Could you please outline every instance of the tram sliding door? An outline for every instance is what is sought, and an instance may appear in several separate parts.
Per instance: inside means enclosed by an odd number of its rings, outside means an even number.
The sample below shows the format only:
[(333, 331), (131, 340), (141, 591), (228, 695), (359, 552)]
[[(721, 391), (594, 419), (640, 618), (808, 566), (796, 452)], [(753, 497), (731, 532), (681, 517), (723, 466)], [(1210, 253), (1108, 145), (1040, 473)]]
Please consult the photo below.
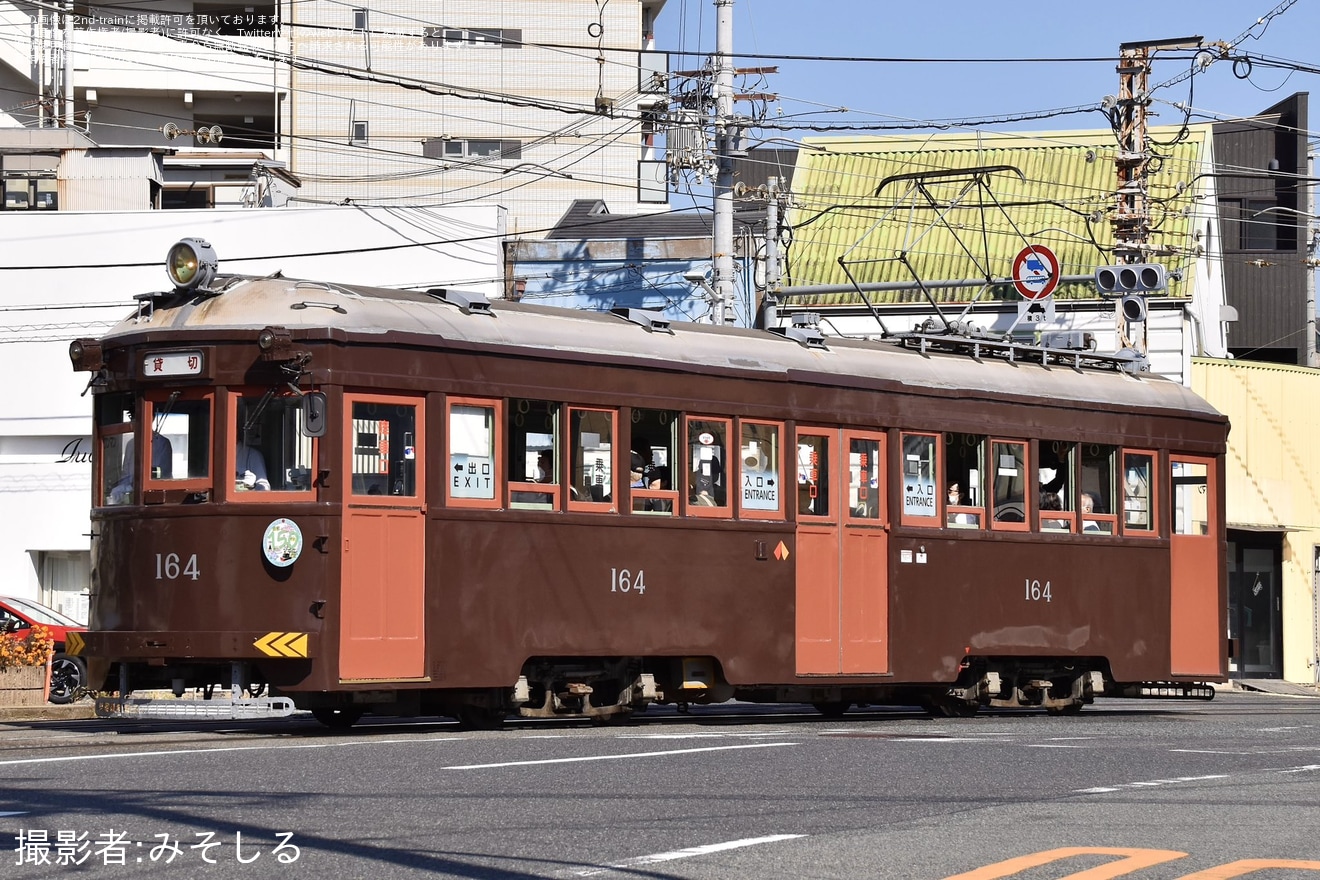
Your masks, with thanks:
[(796, 672), (801, 675), (880, 674), (888, 672), (888, 537), (885, 531), (885, 435), (830, 429), (800, 428), (796, 441), (798, 497), (796, 591)]
[(345, 473), (350, 476), (345, 490), (339, 655), (341, 681), (388, 681), (413, 680), (425, 678), (424, 587), (425, 484), (424, 463), (424, 404), (420, 398), (345, 394)]
[(1180, 455), (1171, 455), (1173, 513), (1173, 533), (1171, 537), (1170, 652), (1171, 673), (1177, 675), (1221, 675), (1224, 649), (1226, 602), (1220, 591), (1220, 571), (1224, 561), (1221, 542), (1214, 459)]

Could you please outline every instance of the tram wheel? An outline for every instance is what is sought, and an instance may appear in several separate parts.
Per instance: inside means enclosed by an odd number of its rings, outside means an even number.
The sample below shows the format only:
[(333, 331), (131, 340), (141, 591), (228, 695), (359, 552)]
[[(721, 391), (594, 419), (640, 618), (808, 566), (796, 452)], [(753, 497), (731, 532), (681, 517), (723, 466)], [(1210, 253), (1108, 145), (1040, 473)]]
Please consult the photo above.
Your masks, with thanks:
[(1081, 714), (1083, 703), (1078, 702), (1062, 706), (1052, 706), (1046, 708), (1047, 714), (1058, 716), (1069, 716)]
[(496, 730), (502, 727), (506, 714), (505, 710), (483, 706), (465, 705), (459, 708), (456, 716), (461, 727), (468, 730)]
[(927, 694), (922, 696), (920, 704), (927, 713), (934, 717), (950, 717), (963, 718), (972, 717), (976, 715), (980, 707), (979, 703), (956, 699), (948, 695), (937, 695)]
[(842, 717), (853, 704), (849, 701), (841, 701), (818, 701), (811, 704), (823, 717), (833, 719)]
[(340, 730), (350, 728), (358, 722), (363, 714), (363, 710), (354, 708), (348, 709), (324, 707), (312, 710), (313, 717), (319, 722), (328, 728)]

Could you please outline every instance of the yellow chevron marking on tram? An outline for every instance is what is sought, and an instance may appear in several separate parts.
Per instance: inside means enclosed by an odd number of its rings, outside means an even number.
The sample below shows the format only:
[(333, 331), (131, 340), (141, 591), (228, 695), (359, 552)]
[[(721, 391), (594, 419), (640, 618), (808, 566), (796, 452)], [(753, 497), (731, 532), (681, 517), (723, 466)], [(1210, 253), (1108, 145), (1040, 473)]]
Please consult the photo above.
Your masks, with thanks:
[(85, 647), (85, 642), (81, 634), (77, 632), (70, 631), (66, 633), (65, 640), (65, 652), (67, 655), (76, 656), (81, 654)]
[(272, 632), (267, 634), (253, 643), (257, 649), (268, 656), (275, 657), (297, 657), (306, 658), (308, 647), (308, 634), (304, 632)]

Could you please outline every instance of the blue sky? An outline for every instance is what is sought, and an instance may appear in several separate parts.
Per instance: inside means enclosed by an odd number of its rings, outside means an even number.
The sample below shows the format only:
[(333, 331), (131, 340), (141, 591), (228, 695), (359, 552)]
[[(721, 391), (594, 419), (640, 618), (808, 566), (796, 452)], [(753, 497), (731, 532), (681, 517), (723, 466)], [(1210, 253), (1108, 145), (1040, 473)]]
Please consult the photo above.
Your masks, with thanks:
[[(1014, 116), (1092, 104), (1117, 91), (1119, 80), (1114, 61), (1120, 43), (1199, 35), (1209, 42), (1231, 42), (1251, 30), (1237, 49), (1257, 57), (1251, 66), (1221, 59), (1191, 79), (1153, 92), (1152, 124), (1180, 124), (1183, 114), (1167, 102), (1190, 102), (1197, 122), (1251, 115), (1298, 91), (1310, 91), (1320, 83), (1317, 74), (1273, 68), (1258, 58), (1320, 67), (1320, 0), (1299, 0), (1264, 23), (1256, 23), (1285, 4), (1274, 0), (1154, 0), (1109, 5), (1062, 0), (892, 2), (887, 0), (734, 0), (735, 52), (751, 54), (923, 59), (1039, 59), (1029, 63), (781, 61), (739, 58), (739, 67), (778, 65), (780, 71), (760, 83), (742, 83), (746, 90), (778, 93), (782, 100), (769, 114), (827, 123), (873, 123)], [(657, 22), (656, 49), (711, 52), (715, 44), (714, 0), (669, 0)], [(1107, 124), (1097, 112), (968, 127), (1000, 132), (1103, 128)], [(1150, 84), (1157, 86), (1189, 70), (1192, 54), (1157, 55)], [(674, 57), (670, 69), (699, 68), (701, 57)], [(1107, 58), (1101, 61), (1069, 62), (1067, 58)], [(848, 113), (824, 111), (846, 106)]]

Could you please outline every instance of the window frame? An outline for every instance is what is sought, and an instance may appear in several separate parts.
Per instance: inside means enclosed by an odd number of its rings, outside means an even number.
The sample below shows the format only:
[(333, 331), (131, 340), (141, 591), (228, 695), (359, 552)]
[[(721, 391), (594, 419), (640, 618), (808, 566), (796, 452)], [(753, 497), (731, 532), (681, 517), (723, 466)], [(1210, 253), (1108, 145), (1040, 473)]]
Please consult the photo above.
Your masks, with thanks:
[[(1163, 465), (1158, 450), (1124, 447), (1119, 447), (1120, 460), (1119, 481), (1119, 494), (1122, 506), (1118, 521), (1120, 533), (1125, 537), (1144, 539), (1158, 539), (1162, 537), (1160, 515), (1161, 511), (1159, 486)], [(1149, 458), (1148, 495), (1147, 503), (1149, 528), (1129, 527), (1127, 515), (1128, 511), (1128, 495), (1126, 491), (1127, 455), (1147, 456)]]
[[(968, 504), (952, 505), (948, 504), (948, 489), (951, 479), (948, 472), (950, 456), (946, 452), (941, 465), (941, 476), (936, 488), (940, 519), (943, 528), (961, 531), (985, 531), (988, 517), (988, 507), (986, 503), (985, 478), (987, 452), (986, 447), (992, 439), (989, 434), (973, 434), (969, 432), (943, 432), (944, 447), (952, 446), (952, 438), (960, 436), (970, 436), (978, 438), (980, 451), (978, 486), (972, 487), (969, 480), (960, 480), (960, 484), (965, 482), (964, 497), (971, 497), (971, 490), (975, 488), (981, 499), (981, 504)], [(971, 523), (961, 523), (951, 522), (952, 518), (961, 515), (971, 516), (976, 519)]]
[(898, 446), (898, 484), (902, 487), (904, 500), (907, 494), (906, 471), (906, 440), (910, 437), (927, 437), (932, 439), (935, 458), (931, 477), (934, 496), (934, 510), (930, 515), (908, 514), (906, 500), (902, 504), (900, 516), (900, 525), (907, 527), (939, 528), (943, 521), (941, 513), (942, 507), (939, 498), (939, 487), (944, 481), (943, 475), (944, 465), (944, 436), (941, 432), (909, 430), (900, 430)]
[[(634, 414), (641, 412), (668, 412), (674, 417), (669, 423), (669, 445), (667, 449), (670, 489), (652, 489), (646, 486), (634, 487), (630, 483), (625, 487), (628, 495), (627, 512), (636, 515), (665, 516), (671, 517), (680, 515), (680, 492), (678, 479), (675, 473), (678, 456), (677, 449), (679, 445), (677, 426), (683, 417), (682, 411), (673, 410), (652, 410), (646, 407), (630, 407), (619, 411), (623, 419), (626, 412), (630, 425), (635, 425), (638, 417)], [(637, 501), (657, 503), (668, 503), (669, 509), (637, 510)], [(628, 450), (630, 470), (626, 472), (631, 473), (631, 457), (637, 435), (631, 435)], [(620, 513), (625, 510), (620, 505)], [(620, 449), (621, 456), (625, 450)]]
[[(565, 481), (568, 474), (565, 441), (567, 403), (561, 400), (550, 400), (539, 398), (511, 397), (506, 400), (506, 416), (502, 438), (505, 445), (505, 466), (502, 472), (506, 477), (504, 490), (508, 509), (515, 510), (548, 512), (566, 510), (564, 498), (568, 493)], [(508, 426), (508, 420), (515, 409), (514, 401), (526, 401), (530, 403), (543, 403), (554, 408), (550, 428), (553, 452), (552, 463), (554, 481), (542, 483), (531, 480), (514, 481), (510, 475), (508, 444), (512, 441)], [(549, 505), (542, 501), (514, 500), (515, 493), (550, 497)]]
[[(1034, 490), (1033, 479), (1037, 477), (1033, 466), (1032, 445), (1030, 440), (1021, 438), (1001, 437), (992, 435), (986, 438), (989, 445), (989, 484), (987, 512), (990, 530), (995, 531), (1018, 532), (1029, 532), (1033, 529), (1035, 509), (1038, 505), (1033, 503), (1029, 493)], [(1013, 445), (1023, 447), (1022, 471), (1023, 490), (1022, 495), (1022, 520), (1018, 522), (997, 520), (996, 488), (995, 484), (999, 475), (999, 468), (995, 445)]]
[[(237, 491), (232, 476), (236, 469), (238, 401), (243, 397), (258, 398), (264, 395), (265, 389), (252, 393), (256, 386), (249, 386), (246, 394), (242, 388), (227, 390), (224, 399), (225, 440), (220, 471), (227, 478), (217, 481), (221, 488), (219, 495), (222, 500), (238, 503), (273, 503), (297, 501), (316, 501), (317, 489), (315, 476), (319, 459), (319, 438), (309, 438), (312, 442), (311, 458), (313, 477), (307, 490), (295, 490)], [(291, 393), (275, 395), (288, 398), (296, 396)], [(269, 461), (266, 467), (269, 473)]]
[[(442, 502), (445, 507), (475, 509), (500, 509), (506, 506), (505, 494), (508, 490), (505, 484), (505, 440), (504, 399), (460, 396), (446, 396), (443, 408), (443, 456), (445, 477), (443, 485)], [(452, 494), (452, 429), (452, 412), (455, 405), (475, 407), (494, 410), (492, 430), (492, 454), (494, 489), (491, 499), (456, 497)]]
[[(736, 519), (745, 520), (784, 521), (787, 516), (786, 512), (785, 481), (785, 449), (786, 427), (783, 421), (737, 418), (737, 442), (736, 446), (738, 454), (735, 471), (735, 481), (731, 484), (737, 487), (737, 499), (734, 503)], [(744, 425), (771, 428), (776, 432), (777, 442), (777, 462), (773, 476), (777, 481), (779, 488), (777, 492), (777, 507), (773, 510), (745, 507), (743, 503), (743, 475), (746, 470), (743, 459), (743, 429)]]
[[(135, 452), (137, 459), (135, 466), (140, 477), (144, 502), (148, 492), (170, 491), (199, 492), (212, 491), (216, 473), (216, 450), (215, 437), (218, 420), (216, 410), (216, 393), (213, 387), (195, 388), (158, 388), (146, 389), (142, 395), (141, 430), (137, 432)], [(151, 476), (150, 459), (155, 410), (158, 404), (167, 400), (177, 393), (176, 400), (205, 401), (209, 404), (210, 422), (206, 435), (207, 443), (207, 477), (176, 479), (158, 479)]]
[[(840, 433), (837, 428), (798, 425), (796, 429), (793, 446), (794, 464), (794, 482), (795, 490), (804, 483), (801, 479), (802, 463), (798, 457), (803, 439), (809, 437), (821, 441), (825, 452), (825, 462), (811, 462), (807, 463), (815, 477), (814, 481), (808, 476), (807, 483), (826, 487), (827, 493), (838, 494), (831, 475), (840, 467), (833, 447)], [(830, 498), (827, 513), (816, 513), (805, 510), (805, 505), (797, 503), (795, 513), (797, 522), (804, 525), (820, 525), (837, 524), (841, 518), (838, 509), (843, 505), (840, 499)]]
[[(685, 515), (701, 518), (734, 519), (734, 505), (730, 485), (736, 485), (737, 473), (736, 463), (730, 473), (729, 451), (730, 439), (738, 436), (735, 432), (735, 420), (731, 417), (683, 413), (682, 437), (679, 448), (683, 456), (683, 490), (681, 494)], [(691, 426), (693, 422), (707, 422), (723, 424), (725, 429), (724, 456), (721, 461), (726, 499), (723, 505), (709, 506), (699, 505), (692, 501), (691, 440)]]
[[(1035, 529), (1042, 534), (1077, 534), (1080, 527), (1080, 473), (1080, 444), (1075, 441), (1052, 439), (1035, 440), (1036, 450), (1035, 461), (1033, 469), (1036, 487), (1041, 485), (1040, 470), (1042, 455), (1039, 447), (1045, 444), (1065, 444), (1068, 448), (1067, 456), (1069, 460), (1065, 485), (1070, 489), (1072, 507), (1047, 511), (1039, 508), (1039, 499), (1037, 507)], [(1043, 524), (1046, 520), (1063, 523), (1065, 527), (1046, 528)], [(1063, 503), (1065, 499), (1061, 495), (1059, 501)], [(1058, 451), (1052, 450), (1057, 458)]]
[[(562, 482), (567, 490), (567, 511), (601, 514), (618, 512), (617, 494), (618, 490), (620, 460), (618, 439), (619, 431), (619, 412), (617, 408), (566, 404), (561, 405), (561, 417), (564, 421), (563, 432), (567, 439), (563, 446), (562, 454), (567, 456), (567, 465)], [(573, 497), (576, 476), (573, 472), (575, 447), (574, 415), (579, 413), (598, 413), (610, 416), (610, 481), (610, 490), (607, 494), (608, 500), (599, 501), (585, 500)]]
[(352, 467), (354, 448), (349, 442), (344, 442), (343, 461), (345, 467), (344, 502), (356, 507), (365, 506), (401, 507), (426, 509), (427, 495), (426, 425), (427, 405), (425, 396), (408, 396), (397, 394), (378, 394), (366, 391), (346, 391), (343, 395), (343, 416), (338, 423), (344, 440), (348, 441), (351, 431), (356, 435), (353, 424), (356, 419), (353, 406), (360, 403), (412, 408), (414, 412), (413, 424), (414, 474), (415, 492), (405, 495), (358, 493), (353, 486), (353, 478), (356, 474)]
[[(831, 467), (840, 468), (843, 485), (838, 487), (842, 495), (837, 506), (842, 512), (843, 524), (851, 526), (886, 527), (889, 522), (887, 483), (887, 465), (886, 456), (889, 439), (885, 432), (877, 430), (863, 430), (843, 429), (839, 455), (847, 457)], [(852, 486), (852, 444), (853, 440), (876, 441), (876, 461), (872, 464), (877, 475), (876, 498), (876, 515), (872, 517), (855, 514), (855, 507), (849, 503)]]

